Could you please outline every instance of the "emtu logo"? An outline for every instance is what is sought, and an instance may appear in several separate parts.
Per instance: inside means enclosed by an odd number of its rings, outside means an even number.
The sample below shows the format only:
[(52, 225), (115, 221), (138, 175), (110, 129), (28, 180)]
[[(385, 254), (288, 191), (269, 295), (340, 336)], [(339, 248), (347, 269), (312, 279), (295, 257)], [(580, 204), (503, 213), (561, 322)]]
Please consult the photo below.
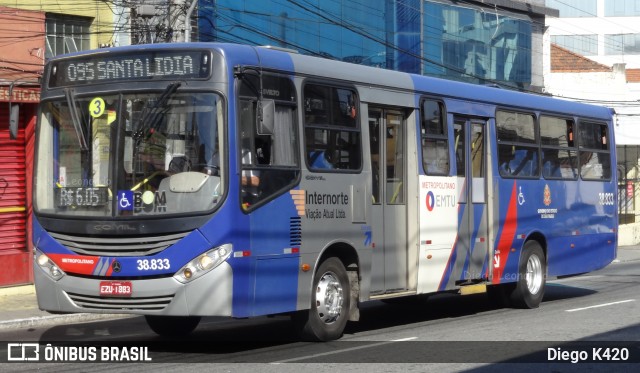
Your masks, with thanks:
[(427, 194), (426, 199), (426, 206), (428, 211), (430, 212), (434, 209), (435, 205), (435, 196), (433, 192), (431, 191), (430, 190)]
[(432, 191), (428, 191), (426, 195), (426, 207), (429, 212), (432, 212), (436, 207), (441, 208), (451, 208), (456, 207), (456, 198), (455, 194), (447, 193), (444, 194), (439, 191), (437, 195)]
[(304, 216), (305, 214), (305, 209), (306, 191), (304, 190), (290, 190), (290, 194), (296, 207), (297, 212), (299, 216)]

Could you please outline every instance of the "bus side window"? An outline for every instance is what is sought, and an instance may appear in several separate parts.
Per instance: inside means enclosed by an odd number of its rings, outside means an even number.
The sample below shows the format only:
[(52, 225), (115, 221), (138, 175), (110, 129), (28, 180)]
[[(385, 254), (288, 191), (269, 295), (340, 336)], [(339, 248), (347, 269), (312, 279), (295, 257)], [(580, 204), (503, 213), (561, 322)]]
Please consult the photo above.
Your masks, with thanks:
[(422, 161), (424, 170), (427, 175), (445, 175), (449, 173), (450, 166), (449, 157), (449, 146), (447, 128), (445, 120), (445, 113), (444, 106), (441, 102), (432, 100), (424, 100), (421, 106), (422, 110), (421, 112), (422, 118), (421, 122), (422, 150)]
[(360, 170), (362, 161), (361, 152), (361, 134), (356, 118), (358, 114), (356, 94), (354, 90), (326, 85), (309, 83), (304, 86), (304, 107), (305, 145), (306, 162), (309, 169), (321, 171), (332, 170)]
[(552, 149), (548, 150), (543, 150), (543, 176), (548, 177), (556, 178), (557, 177), (561, 177), (560, 169), (559, 156), (559, 150)]
[(289, 92), (283, 97), (292, 97), (290, 101), (276, 99), (273, 101), (274, 107), (273, 127), (266, 131), (259, 124), (257, 120), (257, 108), (258, 98), (254, 89), (248, 84), (241, 84), (240, 89), (239, 121), (240, 141), (238, 148), (241, 166), (240, 180), (241, 204), (245, 211), (250, 211), (254, 205), (258, 205), (283, 193), (297, 181), (299, 173), (299, 158), (297, 154), (298, 143), (296, 125), (295, 89), (290, 78), (267, 74), (262, 77), (266, 92), (271, 87), (278, 87), (280, 93)]
[(536, 123), (534, 114), (528, 113), (524, 113), (512, 111), (500, 110), (496, 112), (496, 122), (498, 149), (499, 172), (502, 177), (513, 177), (534, 178), (539, 177), (540, 171), (538, 138), (536, 134)]
[(512, 146), (504, 145), (500, 145), (498, 148), (498, 153), (499, 171), (502, 176), (511, 176), (512, 174), (511, 167), (511, 163), (514, 159), (514, 155), (512, 150)]
[(545, 178), (549, 178), (574, 180), (577, 176), (577, 153), (574, 138), (574, 119), (556, 117), (548, 115), (541, 115), (539, 120), (540, 124), (540, 135), (542, 163), (542, 173)]

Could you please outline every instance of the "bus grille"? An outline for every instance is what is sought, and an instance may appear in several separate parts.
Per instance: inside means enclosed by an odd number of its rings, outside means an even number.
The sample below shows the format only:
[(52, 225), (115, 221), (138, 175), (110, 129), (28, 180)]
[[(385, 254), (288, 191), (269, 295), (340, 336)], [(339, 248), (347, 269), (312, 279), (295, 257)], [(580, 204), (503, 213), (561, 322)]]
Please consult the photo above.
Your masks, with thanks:
[(110, 256), (114, 257), (123, 256), (143, 256), (152, 255), (165, 249), (187, 235), (187, 232), (167, 235), (147, 237), (128, 237), (124, 238), (75, 236), (57, 233), (50, 233), (52, 237), (60, 242), (65, 247), (79, 255), (104, 256)]
[(290, 217), (290, 243), (291, 247), (300, 247), (302, 240), (302, 226), (300, 217)]
[(140, 297), (118, 298), (111, 298), (70, 293), (66, 293), (69, 297), (78, 307), (88, 309), (95, 309), (119, 311), (129, 310), (148, 311), (158, 311), (167, 307), (173, 298), (173, 295), (153, 297)]

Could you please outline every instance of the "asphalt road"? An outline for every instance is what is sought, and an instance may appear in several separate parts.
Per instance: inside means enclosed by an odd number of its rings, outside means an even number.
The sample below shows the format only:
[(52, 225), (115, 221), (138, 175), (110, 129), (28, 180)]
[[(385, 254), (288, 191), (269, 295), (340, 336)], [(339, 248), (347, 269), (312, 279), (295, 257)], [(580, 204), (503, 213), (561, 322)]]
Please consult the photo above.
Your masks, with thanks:
[[(609, 371), (634, 371), (640, 361), (640, 261), (612, 264), (603, 270), (582, 276), (551, 281), (547, 285), (545, 297), (540, 308), (532, 310), (497, 308), (490, 304), (484, 294), (466, 296), (438, 295), (425, 300), (396, 304), (386, 304), (377, 301), (362, 305), (360, 322), (349, 324), (342, 340), (326, 343), (298, 342), (287, 317), (260, 318), (241, 320), (206, 318), (189, 338), (176, 341), (155, 336), (141, 317), (0, 332), (0, 356), (7, 356), (7, 343), (24, 342), (37, 342), (41, 345), (40, 356), (44, 356), (44, 345), (50, 343), (60, 354), (69, 353), (69, 345), (76, 349), (76, 353), (91, 351), (79, 349), (93, 347), (99, 359), (102, 348), (125, 347), (130, 356), (134, 350), (153, 361), (139, 364), (57, 363), (29, 363), (13, 362), (0, 365), (0, 371), (22, 372), (37, 369), (42, 372), (75, 371), (93, 372), (168, 371), (184, 372), (205, 367), (211, 371), (299, 371), (302, 367), (341, 371), (399, 372), (412, 371), (490, 371), (501, 370), (574, 372)], [(594, 347), (618, 354), (619, 361), (609, 364), (593, 364), (582, 359), (584, 351), (591, 359)], [(564, 352), (566, 358), (564, 363), (556, 364)], [(110, 357), (122, 357), (122, 348)]]

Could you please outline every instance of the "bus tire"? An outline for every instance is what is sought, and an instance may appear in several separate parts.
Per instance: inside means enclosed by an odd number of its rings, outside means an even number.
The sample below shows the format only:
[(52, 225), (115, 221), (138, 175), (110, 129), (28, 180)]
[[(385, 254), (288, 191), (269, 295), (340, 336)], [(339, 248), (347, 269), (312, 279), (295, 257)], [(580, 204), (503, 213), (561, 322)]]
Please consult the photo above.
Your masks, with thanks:
[(184, 336), (190, 334), (199, 324), (201, 317), (196, 317), (192, 316), (188, 317), (166, 316), (145, 315), (145, 318), (148, 325), (155, 333), (161, 336), (172, 337)]
[(543, 250), (538, 242), (532, 240), (525, 243), (519, 264), (518, 277), (515, 288), (511, 295), (511, 302), (514, 307), (523, 308), (537, 308), (541, 302), (544, 294), (546, 277), (546, 261)]
[(328, 341), (337, 339), (341, 337), (349, 317), (350, 301), (350, 283), (345, 267), (339, 259), (332, 257), (322, 262), (315, 273), (311, 297), (311, 309), (294, 313), (293, 320), (300, 337), (307, 341)]

